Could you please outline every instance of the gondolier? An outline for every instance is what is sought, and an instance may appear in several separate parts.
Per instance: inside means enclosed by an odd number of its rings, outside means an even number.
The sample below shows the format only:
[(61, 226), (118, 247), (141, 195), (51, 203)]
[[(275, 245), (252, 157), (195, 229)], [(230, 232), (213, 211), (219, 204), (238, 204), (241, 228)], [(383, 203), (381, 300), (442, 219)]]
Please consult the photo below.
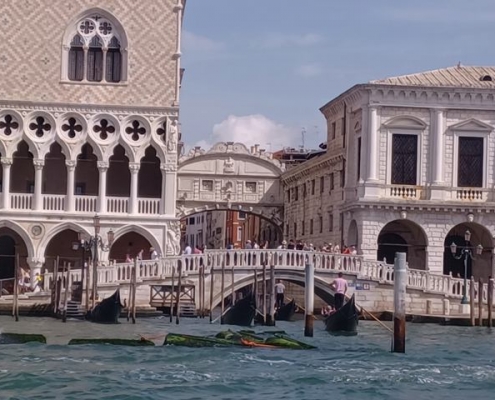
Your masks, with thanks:
[(335, 291), (334, 299), (335, 301), (335, 310), (338, 310), (344, 305), (345, 295), (347, 291), (348, 287), (347, 282), (343, 277), (343, 273), (339, 271), (338, 278), (336, 278), (332, 284), (332, 286)]
[(277, 309), (283, 306), (284, 304), (284, 295), (285, 287), (281, 282), (280, 280), (277, 280), (277, 283), (275, 284), (276, 302), (276, 307)]

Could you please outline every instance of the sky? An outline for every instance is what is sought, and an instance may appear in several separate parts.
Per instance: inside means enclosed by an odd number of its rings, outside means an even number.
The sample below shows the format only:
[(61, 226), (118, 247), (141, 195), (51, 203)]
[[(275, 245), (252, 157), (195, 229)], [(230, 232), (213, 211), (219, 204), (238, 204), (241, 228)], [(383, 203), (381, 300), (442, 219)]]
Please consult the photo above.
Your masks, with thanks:
[(219, 141), (243, 142), (248, 145), (259, 144), (268, 151), (276, 151), (283, 147), (312, 148), (325, 141), (326, 126), (320, 107), (354, 85), (372, 80), (453, 66), (460, 62), (464, 65), (495, 65), (495, 0), (238, 0), (188, 0), (184, 16), (182, 62), (185, 71), (181, 95), (181, 114), (182, 138), (188, 147), (199, 145), (206, 148)]

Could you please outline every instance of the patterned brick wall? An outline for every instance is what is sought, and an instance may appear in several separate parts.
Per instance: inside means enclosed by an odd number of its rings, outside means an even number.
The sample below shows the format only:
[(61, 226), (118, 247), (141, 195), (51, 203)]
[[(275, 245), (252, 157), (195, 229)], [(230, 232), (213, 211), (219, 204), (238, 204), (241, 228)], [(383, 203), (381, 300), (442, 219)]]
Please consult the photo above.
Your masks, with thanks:
[[(176, 64), (172, 57), (176, 50), (177, 28), (177, 17), (173, 10), (177, 0), (1, 0), (0, 5), (0, 94), (0, 99), (42, 102), (119, 105), (133, 105), (157, 107), (171, 107), (174, 99)], [(128, 82), (123, 85), (114, 85), (61, 83), (62, 40), (69, 23), (86, 10), (97, 7), (106, 10), (115, 16), (123, 25), (129, 41), (128, 51), (129, 55)]]

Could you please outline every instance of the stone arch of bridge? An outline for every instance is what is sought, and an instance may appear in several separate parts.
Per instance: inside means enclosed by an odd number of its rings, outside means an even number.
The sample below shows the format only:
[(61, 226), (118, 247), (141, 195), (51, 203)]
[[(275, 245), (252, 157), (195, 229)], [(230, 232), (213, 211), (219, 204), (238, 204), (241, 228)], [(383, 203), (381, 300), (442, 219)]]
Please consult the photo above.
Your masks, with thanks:
[[(330, 282), (320, 277), (315, 276), (314, 286), (315, 288), (315, 294), (325, 302), (332, 305), (334, 304), (334, 296), (335, 292), (332, 287)], [(275, 279), (279, 279), (293, 283), (303, 287), (305, 286), (305, 275), (304, 271), (297, 271), (279, 270), (275, 269)], [(247, 275), (234, 282), (234, 289), (236, 292), (246, 287), (254, 285), (254, 274)], [(213, 302), (213, 309), (220, 305), (222, 300), (222, 296), (220, 292), (220, 288), (216, 287), (214, 291)], [(225, 286), (224, 299), (231, 295), (231, 286), (227, 284)], [(258, 273), (258, 282), (261, 281), (262, 274), (260, 270)]]
[(285, 170), (279, 160), (274, 159), (256, 146), (249, 150), (244, 144), (231, 142), (225, 143), (219, 142), (207, 151), (197, 148), (193, 149), (179, 160), (178, 174), (177, 217), (182, 218), (199, 212), (221, 210), (243, 211), (255, 214), (271, 222), (278, 227), (282, 227), (283, 205), (283, 192), (281, 188), (280, 177)]

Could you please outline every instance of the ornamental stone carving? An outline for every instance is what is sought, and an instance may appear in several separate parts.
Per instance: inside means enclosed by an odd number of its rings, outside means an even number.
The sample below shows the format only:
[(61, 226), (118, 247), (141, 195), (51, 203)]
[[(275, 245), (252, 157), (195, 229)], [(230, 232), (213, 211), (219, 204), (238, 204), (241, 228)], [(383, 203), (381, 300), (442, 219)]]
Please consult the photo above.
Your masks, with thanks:
[(180, 221), (169, 221), (167, 225), (167, 231), (166, 254), (168, 255), (180, 255)]
[(224, 173), (235, 173), (235, 164), (234, 160), (230, 157), (224, 161), (224, 165), (223, 169)]
[(172, 153), (175, 153), (177, 150), (178, 130), (178, 124), (176, 120), (174, 120), (170, 125), (168, 141), (167, 142), (167, 150)]

